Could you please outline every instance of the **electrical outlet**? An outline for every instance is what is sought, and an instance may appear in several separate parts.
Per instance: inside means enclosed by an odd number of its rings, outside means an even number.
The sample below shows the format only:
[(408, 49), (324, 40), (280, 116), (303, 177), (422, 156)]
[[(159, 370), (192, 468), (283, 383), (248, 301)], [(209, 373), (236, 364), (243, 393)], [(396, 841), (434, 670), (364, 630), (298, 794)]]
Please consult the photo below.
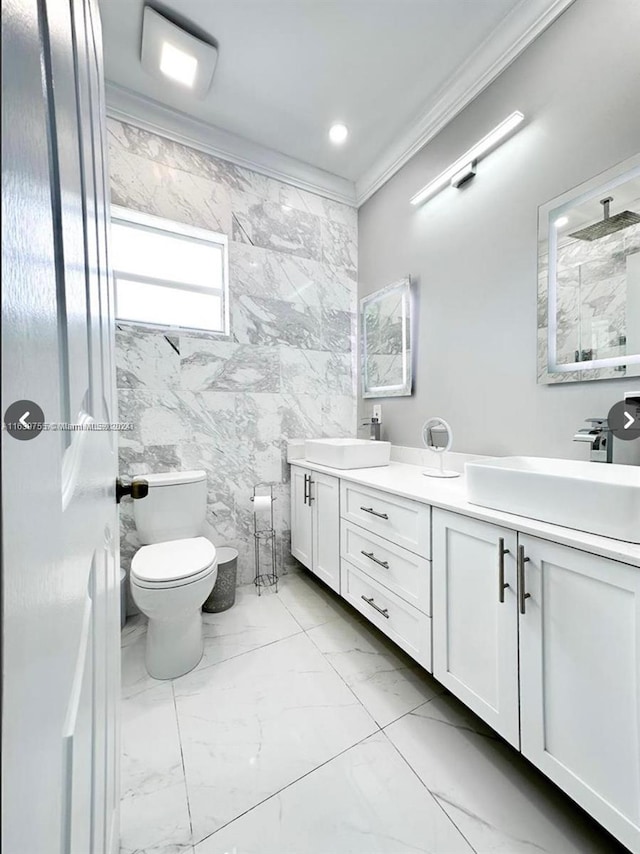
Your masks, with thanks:
[(373, 405), (372, 412), (372, 417), (376, 419), (381, 423), (381, 420), (382, 408), (381, 404), (376, 404), (378, 405)]

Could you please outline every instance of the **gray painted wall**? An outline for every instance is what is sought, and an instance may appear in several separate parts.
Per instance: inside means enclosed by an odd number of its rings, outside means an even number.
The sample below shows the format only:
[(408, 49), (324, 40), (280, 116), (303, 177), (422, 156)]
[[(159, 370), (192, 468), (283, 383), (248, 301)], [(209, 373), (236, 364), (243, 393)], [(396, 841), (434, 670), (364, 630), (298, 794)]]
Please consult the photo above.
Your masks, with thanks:
[[(415, 389), (413, 397), (383, 400), (383, 437), (399, 445), (420, 446), (421, 426), (426, 417), (437, 414), (450, 420), (455, 434), (454, 450), (475, 453), (540, 455), (587, 459), (587, 446), (571, 441), (584, 418), (604, 415), (625, 391), (640, 386), (638, 379), (617, 379), (558, 386), (541, 386), (536, 383), (537, 206), (640, 151), (640, 3), (634, 0), (577, 0), (516, 62), (365, 204), (359, 211), (359, 297), (408, 274), (414, 278), (418, 318)], [(408, 203), (411, 196), (516, 108), (525, 114), (527, 126), (480, 163), (476, 179), (459, 191), (448, 189), (417, 210)], [(616, 442), (616, 461), (640, 463), (640, 443)], [(360, 417), (370, 414), (372, 401), (360, 401)]]

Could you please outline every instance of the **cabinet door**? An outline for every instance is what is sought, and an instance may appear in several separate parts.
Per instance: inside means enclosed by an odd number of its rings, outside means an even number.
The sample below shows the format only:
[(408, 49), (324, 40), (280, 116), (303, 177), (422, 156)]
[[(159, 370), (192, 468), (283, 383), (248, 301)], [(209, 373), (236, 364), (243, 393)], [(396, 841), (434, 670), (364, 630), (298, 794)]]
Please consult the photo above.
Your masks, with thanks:
[(307, 568), (312, 569), (312, 509), (306, 497), (308, 490), (307, 479), (311, 476), (309, 470), (296, 466), (291, 466), (291, 554)]
[(339, 507), (339, 479), (328, 475), (313, 472), (311, 476), (311, 502), (313, 513), (313, 556), (312, 569), (315, 574), (336, 592), (340, 592), (340, 548), (339, 525), (340, 516)]
[[(432, 611), (433, 623), (433, 674), (440, 682), (514, 746), (519, 747), (516, 570), (515, 557), (517, 540), (515, 532), (442, 510), (433, 509)], [(502, 542), (506, 553), (499, 553)]]
[(521, 534), (518, 540), (528, 560), (524, 565), (524, 614), (520, 614), (521, 752), (633, 851), (640, 852), (640, 569)]

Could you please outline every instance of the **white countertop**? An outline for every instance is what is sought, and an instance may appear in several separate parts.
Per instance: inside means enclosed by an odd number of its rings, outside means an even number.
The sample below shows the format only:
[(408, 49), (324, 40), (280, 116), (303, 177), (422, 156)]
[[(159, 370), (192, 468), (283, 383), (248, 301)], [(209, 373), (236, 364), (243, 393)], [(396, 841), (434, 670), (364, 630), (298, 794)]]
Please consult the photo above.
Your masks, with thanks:
[(467, 502), (464, 473), (459, 478), (442, 480), (425, 477), (422, 473), (425, 467), (392, 461), (388, 466), (374, 468), (342, 470), (309, 462), (304, 459), (291, 460), (290, 465), (298, 465), (352, 482), (378, 489), (447, 510), (501, 525), (507, 528), (640, 567), (640, 545), (621, 541), (547, 523), (529, 518), (482, 507)]

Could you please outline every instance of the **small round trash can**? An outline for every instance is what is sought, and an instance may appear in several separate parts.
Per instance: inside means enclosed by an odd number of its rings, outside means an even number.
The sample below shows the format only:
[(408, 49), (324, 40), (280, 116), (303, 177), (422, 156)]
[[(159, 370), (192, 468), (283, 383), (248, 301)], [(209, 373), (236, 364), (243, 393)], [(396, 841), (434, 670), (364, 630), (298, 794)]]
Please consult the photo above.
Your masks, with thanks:
[(124, 626), (126, 621), (127, 611), (126, 580), (126, 573), (124, 569), (120, 569), (120, 599), (121, 621), (121, 630)]
[(216, 549), (218, 564), (218, 572), (216, 582), (213, 590), (203, 605), (203, 610), (208, 613), (217, 613), (227, 610), (234, 604), (236, 595), (236, 586), (238, 551), (230, 547), (221, 547)]

